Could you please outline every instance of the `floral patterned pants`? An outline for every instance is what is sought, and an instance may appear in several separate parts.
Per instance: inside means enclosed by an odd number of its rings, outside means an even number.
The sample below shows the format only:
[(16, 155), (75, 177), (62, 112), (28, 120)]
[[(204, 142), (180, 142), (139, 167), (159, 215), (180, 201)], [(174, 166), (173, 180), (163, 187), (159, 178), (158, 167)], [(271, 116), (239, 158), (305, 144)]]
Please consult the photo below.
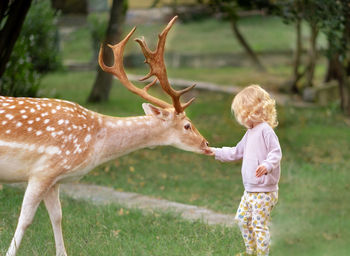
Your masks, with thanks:
[(270, 217), (270, 213), (273, 207), (277, 204), (278, 198), (278, 192), (267, 192), (263, 193), (251, 192), (247, 192), (245, 191), (236, 214), (235, 219), (239, 226), (243, 237), (246, 248), (246, 254), (252, 254), (256, 253), (258, 256), (267, 255), (269, 254), (270, 239), (269, 228)]

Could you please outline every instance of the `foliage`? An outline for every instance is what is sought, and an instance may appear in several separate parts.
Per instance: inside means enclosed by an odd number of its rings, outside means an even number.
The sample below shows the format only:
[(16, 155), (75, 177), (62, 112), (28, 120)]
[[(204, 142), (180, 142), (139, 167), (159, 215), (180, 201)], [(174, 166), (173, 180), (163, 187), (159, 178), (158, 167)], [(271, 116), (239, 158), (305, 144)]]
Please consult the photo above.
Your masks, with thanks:
[(346, 55), (345, 55), (350, 48), (350, 43), (344, 38), (346, 31), (346, 13), (350, 12), (350, 7), (341, 1), (337, 1), (325, 0), (327, 1), (322, 1), (323, 7), (318, 13), (319, 19), (319, 24), (320, 28), (327, 36), (330, 40), (328, 41), (329, 43), (328, 53), (331, 55), (337, 53), (341, 55), (340, 59), (346, 59)]
[(15, 45), (10, 59), (7, 65), (7, 68), (0, 80), (0, 91), (1, 95), (20, 96), (36, 96), (39, 88), (40, 73), (56, 69), (61, 66), (60, 62), (57, 36), (58, 32), (55, 24), (56, 20), (56, 16), (50, 7), (50, 1), (35, 1), (29, 11), (25, 21), (20, 35)]
[(29, 11), (22, 29), (20, 36), (26, 39), (29, 44), (28, 50), (35, 70), (42, 73), (55, 70), (59, 68), (61, 64), (60, 62), (58, 33), (57, 22), (57, 15), (53, 9), (51, 9), (50, 0), (40, 1), (38, 0), (33, 2), (33, 4)]
[(26, 41), (23, 37), (19, 37), (16, 43), (11, 56), (10, 60), (7, 65), (6, 71), (0, 79), (0, 95), (19, 96), (28, 96), (32, 97), (36, 96), (39, 86), (39, 81), (40, 75), (34, 68), (33, 64), (31, 62), (31, 57), (29, 53), (29, 49), (28, 45)]
[(318, 28), (324, 32), (330, 40), (329, 41), (329, 46), (328, 50), (332, 52), (336, 51), (339, 53), (344, 54), (350, 45), (346, 45), (346, 40), (343, 40), (346, 18), (345, 16), (348, 11), (346, 1), (322, 0), (283, 0), (281, 1), (276, 1), (276, 5), (275, 12), (282, 17), (286, 23), (295, 22), (299, 18), (306, 20), (307, 22), (316, 24)]

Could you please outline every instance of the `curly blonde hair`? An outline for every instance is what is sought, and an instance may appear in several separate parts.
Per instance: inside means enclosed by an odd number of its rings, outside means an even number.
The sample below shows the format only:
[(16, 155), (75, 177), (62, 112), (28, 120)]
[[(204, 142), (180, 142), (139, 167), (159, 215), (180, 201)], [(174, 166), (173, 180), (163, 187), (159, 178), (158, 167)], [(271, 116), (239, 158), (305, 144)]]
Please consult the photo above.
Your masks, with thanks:
[(269, 124), (273, 129), (278, 125), (276, 108), (275, 104), (275, 100), (271, 98), (269, 94), (262, 88), (258, 85), (250, 85), (238, 93), (234, 98), (231, 107), (237, 121), (242, 125), (249, 129), (260, 123), (265, 122)]

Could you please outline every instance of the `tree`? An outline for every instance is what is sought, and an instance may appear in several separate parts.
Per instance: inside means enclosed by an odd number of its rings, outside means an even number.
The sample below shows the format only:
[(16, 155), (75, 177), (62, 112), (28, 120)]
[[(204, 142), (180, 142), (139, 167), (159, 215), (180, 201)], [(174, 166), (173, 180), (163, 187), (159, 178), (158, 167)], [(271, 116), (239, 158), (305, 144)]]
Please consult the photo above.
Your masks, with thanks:
[(329, 0), (324, 0), (323, 3), (324, 7), (323, 12), (320, 13), (320, 17), (321, 21), (320, 28), (326, 35), (328, 39), (328, 49), (327, 53), (328, 61), (328, 70), (326, 74), (326, 81), (335, 80), (338, 82), (342, 110), (346, 115), (350, 116), (350, 83), (349, 79), (350, 73), (350, 0), (339, 0), (335, 1)]
[(30, 7), (32, 0), (2, 0), (0, 3), (0, 77), (2, 76), (6, 68), (6, 65), (9, 60), (12, 51), (16, 41), (19, 35), (24, 21), (27, 13)]
[[(303, 88), (313, 86), (314, 74), (318, 55), (317, 46), (317, 40), (319, 33), (319, 26), (320, 21), (319, 14), (321, 1), (315, 0), (283, 0), (276, 3), (275, 13), (283, 18), (284, 22), (288, 24), (292, 23), (295, 25), (296, 33), (296, 38), (292, 74), (292, 78), (289, 84), (291, 93), (301, 93)], [(306, 21), (310, 28), (310, 32), (307, 62), (303, 65), (306, 67), (302, 71), (302, 54), (303, 50), (302, 35), (302, 21)], [(305, 78), (302, 85), (300, 81)]]
[[(106, 46), (107, 43), (111, 44), (115, 44), (119, 42), (121, 38), (122, 34), (122, 28), (124, 23), (127, 6), (127, 0), (119, 1), (121, 0), (113, 0), (112, 7), (110, 11), (110, 16), (106, 33), (105, 39), (103, 43), (104, 51), (104, 55), (103, 59), (107, 65), (112, 65), (114, 60), (113, 59), (113, 55), (111, 51), (108, 46)], [(88, 98), (88, 102), (97, 102), (108, 101), (109, 95), (111, 89), (113, 76), (110, 74), (105, 72), (98, 66), (97, 74), (92, 90)]]
[(320, 14), (323, 10), (323, 1), (317, 0), (304, 0), (304, 7), (303, 14), (304, 20), (308, 23), (310, 30), (309, 48), (308, 53), (308, 61), (305, 72), (306, 79), (304, 87), (313, 87), (313, 82), (316, 64), (317, 59), (318, 55), (317, 46), (317, 38), (319, 34), (321, 20), (320, 18)]
[(238, 10), (240, 3), (240, 1), (236, 0), (210, 0), (209, 2), (213, 7), (221, 12), (225, 13), (230, 22), (232, 31), (238, 41), (243, 48), (246, 53), (250, 58), (251, 59), (253, 64), (258, 70), (262, 71), (266, 71), (265, 67), (263, 65), (256, 54), (250, 46), (249, 44), (242, 34), (239, 29), (238, 22), (239, 18), (238, 14)]
[[(304, 72), (294, 72), (294, 74), (305, 75), (306, 79), (304, 86), (312, 86), (317, 55), (316, 44), (317, 35), (321, 32), (325, 34), (328, 40), (327, 59), (328, 57), (328, 70), (325, 77), (325, 81), (335, 80), (338, 82), (340, 94), (341, 108), (345, 114), (350, 115), (350, 84), (349, 80), (350, 70), (350, 0), (282, 0), (278, 2), (280, 10), (279, 13), (286, 21), (295, 22), (299, 16), (308, 23), (311, 29), (310, 38), (309, 59)], [(294, 86), (298, 87), (296, 83)], [(297, 82), (297, 79), (293, 81)]]

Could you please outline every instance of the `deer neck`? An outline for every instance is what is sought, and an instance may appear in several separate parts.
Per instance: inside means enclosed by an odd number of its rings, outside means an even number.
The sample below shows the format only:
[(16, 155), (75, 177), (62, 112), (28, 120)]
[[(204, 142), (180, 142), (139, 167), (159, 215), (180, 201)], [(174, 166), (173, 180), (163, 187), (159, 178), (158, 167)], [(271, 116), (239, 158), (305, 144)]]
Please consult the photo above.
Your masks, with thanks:
[(101, 157), (101, 162), (105, 162), (139, 149), (143, 148), (169, 144), (167, 133), (169, 126), (167, 123), (153, 116), (142, 116), (121, 118), (115, 117), (110, 117), (104, 116), (104, 126), (106, 130), (105, 135), (105, 139)]

